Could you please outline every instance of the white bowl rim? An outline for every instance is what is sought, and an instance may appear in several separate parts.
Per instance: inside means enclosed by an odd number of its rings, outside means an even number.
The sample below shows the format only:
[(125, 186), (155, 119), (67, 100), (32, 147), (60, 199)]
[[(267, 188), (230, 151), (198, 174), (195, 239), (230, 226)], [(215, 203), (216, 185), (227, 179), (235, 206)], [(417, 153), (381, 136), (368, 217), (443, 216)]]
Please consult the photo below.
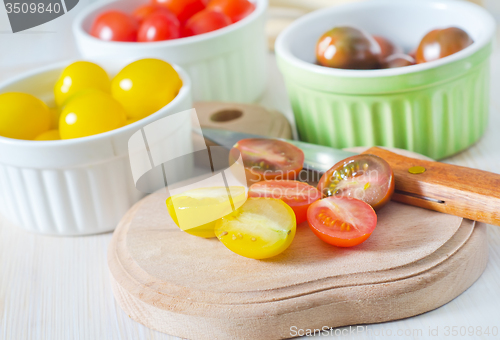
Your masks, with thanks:
[(220, 36), (239, 29), (244, 26), (249, 22), (254, 20), (262, 15), (267, 9), (268, 0), (254, 0), (255, 9), (251, 14), (237, 22), (211, 32), (206, 33), (194, 36), (163, 41), (151, 42), (127, 42), (105, 41), (92, 36), (83, 28), (83, 23), (89, 15), (103, 7), (115, 2), (119, 2), (121, 0), (113, 0), (111, 1), (100, 1), (88, 6), (79, 13), (75, 18), (73, 22), (73, 30), (79, 34), (89, 39), (100, 42), (104, 44), (112, 44), (116, 46), (120, 46), (134, 49), (138, 49), (146, 47), (171, 47), (182, 46), (208, 40), (214, 39)]
[[(113, 130), (94, 135), (71, 139), (43, 141), (17, 139), (0, 136), (0, 144), (36, 147), (55, 146), (68, 146), (112, 138), (116, 135), (129, 133), (132, 130), (137, 131), (139, 126), (145, 126), (159, 119), (161, 112), (170, 106), (173, 106), (184, 99), (184, 97), (190, 95), (191, 83), (189, 76), (182, 68), (175, 64), (170, 63), (178, 73), (183, 83), (183, 85), (174, 99), (159, 110), (146, 117), (135, 122)], [(51, 64), (24, 72), (7, 80), (0, 83), (0, 90), (15, 83), (26, 79), (38, 74), (64, 68), (70, 64), (77, 61), (87, 60), (99, 64), (99, 59), (91, 60), (87, 58), (82, 58), (63, 61)], [(138, 60), (145, 58), (138, 58)]]
[(486, 33), (472, 44), (461, 51), (447, 57), (430, 62), (397, 68), (365, 70), (358, 70), (331, 68), (310, 63), (303, 60), (295, 56), (291, 51), (287, 42), (291, 39), (290, 32), (298, 26), (307, 26), (307, 23), (332, 12), (346, 10), (353, 10), (363, 8), (377, 7), (381, 5), (393, 5), (396, 3), (401, 4), (401, 0), (370, 0), (340, 5), (329, 8), (317, 10), (303, 16), (296, 20), (278, 35), (275, 44), (276, 55), (281, 57), (294, 66), (318, 74), (340, 77), (361, 78), (386, 77), (397, 76), (419, 72), (432, 69), (464, 59), (472, 55), (487, 45), (492, 39), (495, 33), (496, 24), (494, 19), (486, 10), (479, 6), (465, 1), (441, 0), (423, 0), (408, 2), (411, 6), (424, 6), (437, 8), (449, 6), (463, 7), (474, 11), (482, 15)]

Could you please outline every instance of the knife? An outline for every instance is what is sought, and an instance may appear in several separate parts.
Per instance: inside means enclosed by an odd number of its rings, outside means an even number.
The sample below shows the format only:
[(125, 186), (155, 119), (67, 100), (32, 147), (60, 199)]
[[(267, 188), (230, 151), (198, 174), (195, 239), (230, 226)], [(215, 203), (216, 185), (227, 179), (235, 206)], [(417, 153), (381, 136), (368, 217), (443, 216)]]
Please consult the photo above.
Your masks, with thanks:
[[(392, 200), (489, 224), (500, 225), (500, 175), (485, 171), (449, 164), (406, 157), (378, 147), (373, 147), (362, 153), (376, 155), (387, 161), (394, 172), (395, 184), (395, 190)], [(338, 161), (357, 154), (351, 152), (303, 142), (278, 138), (270, 138), (281, 140), (294, 145), (304, 152), (304, 168), (322, 173), (327, 171)], [(202, 128), (204, 138), (226, 148), (230, 148), (240, 140), (248, 138), (264, 138), (269, 139), (269, 137), (217, 129)]]

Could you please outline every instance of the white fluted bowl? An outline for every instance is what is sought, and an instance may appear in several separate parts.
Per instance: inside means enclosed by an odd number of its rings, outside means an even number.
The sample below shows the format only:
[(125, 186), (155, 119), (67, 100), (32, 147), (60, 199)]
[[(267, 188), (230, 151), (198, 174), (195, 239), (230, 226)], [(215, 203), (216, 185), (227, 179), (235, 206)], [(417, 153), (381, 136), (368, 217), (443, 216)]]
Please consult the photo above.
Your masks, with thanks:
[[(183, 86), (174, 100), (152, 115), (127, 126), (101, 134), (77, 139), (50, 141), (34, 141), (11, 139), (0, 136), (0, 214), (21, 227), (32, 232), (56, 235), (79, 235), (100, 233), (113, 230), (126, 211), (144, 195), (135, 188), (131, 173), (128, 154), (128, 140), (136, 131), (160, 118), (192, 108), (190, 77), (179, 67), (174, 65), (183, 82)], [(0, 93), (15, 91), (29, 93), (45, 101), (49, 106), (54, 104), (53, 87), (63, 69), (73, 61), (69, 61), (51, 65), (22, 74), (12, 79), (0, 84)], [(190, 120), (181, 121), (164, 134), (172, 137), (188, 153), (192, 151)], [(112, 76), (134, 59), (126, 60), (103, 60), (93, 59)]]
[(267, 48), (265, 30), (265, 15), (269, 0), (254, 0), (256, 8), (249, 16), (234, 24), (212, 32), (190, 37), (165, 41), (143, 43), (135, 42), (110, 42), (97, 39), (89, 34), (93, 22), (100, 13), (109, 10), (119, 10), (130, 13), (140, 5), (148, 2), (148, 0), (120, 0), (110, 2), (100, 1), (89, 6), (80, 12), (73, 24), (73, 31), (78, 48), (83, 57), (121, 57), (125, 55), (138, 58), (151, 57), (160, 58), (181, 66), (190, 76), (192, 83), (193, 98), (197, 101), (220, 101), (253, 102), (257, 100), (265, 90), (267, 78), (266, 65)]

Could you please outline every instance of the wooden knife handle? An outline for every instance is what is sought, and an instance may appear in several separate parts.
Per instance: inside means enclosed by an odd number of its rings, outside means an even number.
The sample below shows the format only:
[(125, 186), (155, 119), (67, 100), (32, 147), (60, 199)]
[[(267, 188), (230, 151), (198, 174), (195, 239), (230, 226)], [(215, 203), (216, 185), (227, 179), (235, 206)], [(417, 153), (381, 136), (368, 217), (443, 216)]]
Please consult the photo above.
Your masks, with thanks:
[[(392, 200), (461, 217), (494, 225), (500, 225), (500, 175), (480, 170), (437, 162), (416, 159), (402, 156), (378, 147), (372, 147), (363, 154), (374, 154), (386, 160), (392, 168), (395, 176), (395, 191)], [(426, 170), (421, 173), (412, 173), (408, 170), (414, 167), (422, 167)], [(427, 200), (422, 197), (432, 199)]]

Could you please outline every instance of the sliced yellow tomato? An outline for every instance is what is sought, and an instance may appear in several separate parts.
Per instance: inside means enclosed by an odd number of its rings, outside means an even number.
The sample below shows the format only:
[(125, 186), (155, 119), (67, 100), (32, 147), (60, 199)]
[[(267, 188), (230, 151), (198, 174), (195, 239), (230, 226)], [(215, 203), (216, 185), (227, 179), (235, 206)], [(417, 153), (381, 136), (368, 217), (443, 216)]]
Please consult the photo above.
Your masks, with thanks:
[[(210, 187), (194, 189), (169, 197), (166, 201), (167, 208), (170, 215), (174, 222), (178, 225), (180, 229), (192, 235), (206, 238), (215, 237), (214, 230), (215, 224), (220, 218), (233, 212), (233, 207), (237, 207), (242, 205), (246, 198), (245, 187), (231, 186), (229, 187)], [(228, 193), (229, 188), (230, 196)]]
[(289, 247), (295, 235), (296, 229), (296, 221), (294, 212), (288, 205), (281, 200), (269, 198), (249, 198), (242, 206), (233, 213), (228, 215), (217, 221), (215, 228), (215, 232), (220, 241), (230, 250), (242, 256), (255, 259), (262, 259), (272, 257), (279, 254)]

